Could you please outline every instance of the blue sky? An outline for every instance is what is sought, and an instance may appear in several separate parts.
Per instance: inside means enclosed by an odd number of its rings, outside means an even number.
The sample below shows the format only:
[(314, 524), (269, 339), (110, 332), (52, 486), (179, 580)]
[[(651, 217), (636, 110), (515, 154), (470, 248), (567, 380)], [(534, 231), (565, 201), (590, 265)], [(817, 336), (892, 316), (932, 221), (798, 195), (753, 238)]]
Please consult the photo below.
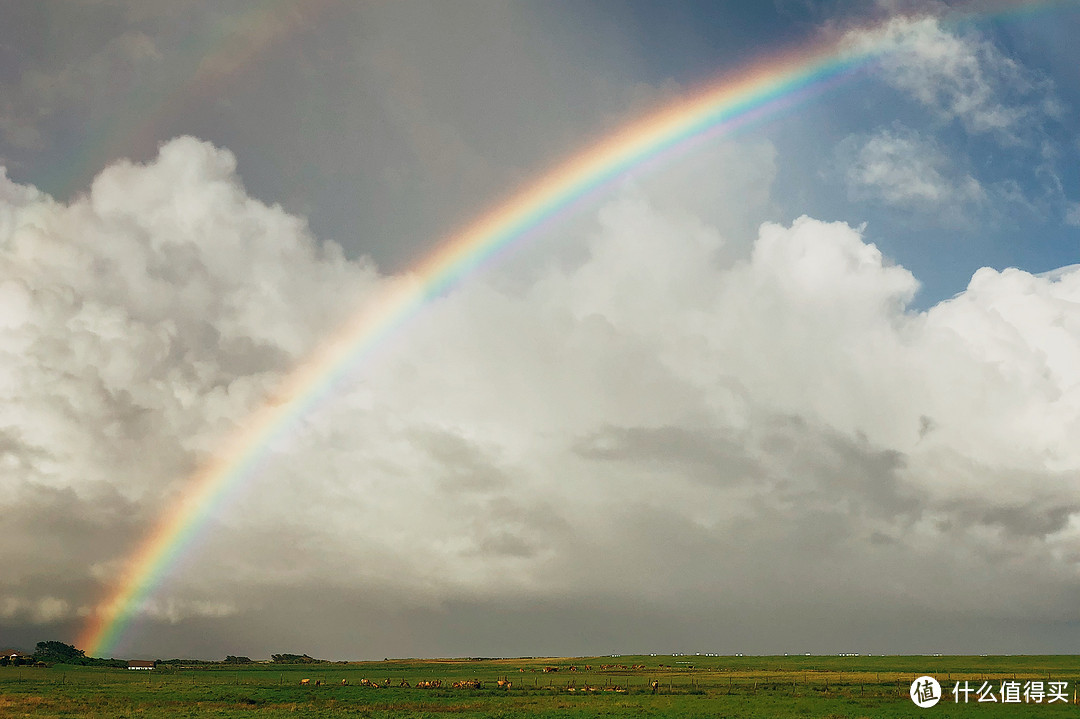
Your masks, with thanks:
[[(963, 289), (974, 270), (986, 265), (1000, 269), (1011, 265), (1037, 273), (1078, 261), (1078, 226), (1065, 218), (1080, 192), (1075, 111), (1080, 93), (1076, 73), (1070, 71), (1077, 56), (1068, 38), (1080, 15), (1080, 8), (1065, 4), (955, 20), (948, 27), (962, 37), (982, 39), (1026, 71), (1031, 82), (1045, 83), (1043, 91), (1009, 99), (1022, 104), (1051, 98), (1061, 106), (1053, 117), (1033, 117), (1022, 138), (1007, 138), (965, 128), (961, 118), (941, 116), (901, 89), (891, 86), (873, 69), (757, 132), (779, 147), (778, 200), (781, 217), (788, 221), (802, 214), (867, 224), (874, 241), (890, 256), (913, 271), (925, 286), (916, 304), (924, 308)], [(758, 3), (752, 7), (696, 3), (660, 8), (650, 3), (617, 3), (603, 7), (602, 17), (627, 13), (654, 83), (673, 78), (688, 86), (711, 79), (709, 74), (786, 45), (797, 45), (820, 34), (822, 22), (865, 22), (867, 5), (846, 4), (847, 14), (837, 12), (843, 3)], [(934, 145), (952, 168), (986, 184), (1016, 182), (1016, 190), (1032, 207), (1009, 211), (1006, 219), (984, 207), (960, 208), (961, 217), (942, 217), (942, 207), (896, 206), (868, 192), (852, 192), (845, 186), (843, 160), (836, 153), (845, 141), (889, 128)]]
[(430, 303), (276, 444), (140, 611), (115, 652), (134, 657), (264, 657), (285, 651), (329, 658), (649, 652), (1063, 652), (1080, 641), (1080, 452), (1080, 259), (1079, 4), (1060, 1), (1002, 13), (1000, 4), (896, 0), (873, 2), (232, 2), (16, 3), (0, 29), (0, 371), (1, 535), (0, 630), (10, 644), (76, 639), (134, 548), (183, 495), (194, 470), (220, 454), (295, 368), (458, 228), (620, 127), (783, 50), (830, 39), (881, 51), (854, 74), (781, 115), (626, 174)]

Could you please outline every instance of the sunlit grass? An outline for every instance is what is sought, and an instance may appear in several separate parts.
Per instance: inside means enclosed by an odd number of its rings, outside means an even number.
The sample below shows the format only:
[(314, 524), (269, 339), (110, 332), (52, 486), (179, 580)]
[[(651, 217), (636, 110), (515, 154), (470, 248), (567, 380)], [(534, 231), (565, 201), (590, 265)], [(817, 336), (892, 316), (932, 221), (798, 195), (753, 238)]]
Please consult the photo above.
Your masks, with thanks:
[[(626, 656), (580, 659), (420, 660), (302, 665), (257, 664), (238, 666), (162, 667), (150, 672), (57, 665), (48, 669), (0, 667), (0, 716), (67, 717), (330, 717), (583, 717), (606, 716), (671, 717), (847, 717), (970, 716), (991, 711), (993, 717), (1054, 716), (1076, 712), (1073, 692), (1080, 677), (1080, 657), (714, 657)], [(997, 684), (1006, 679), (1068, 681), (1069, 704), (1019, 704), (955, 704), (949, 691), (956, 680)], [(938, 677), (947, 695), (934, 709), (921, 710), (908, 699), (908, 686), (921, 673)], [(404, 688), (400, 683), (441, 679), (439, 689)], [(480, 679), (482, 689), (451, 689), (452, 682), (465, 679)], [(496, 679), (506, 678), (513, 684), (509, 690), (495, 688)], [(363, 679), (391, 686), (377, 689), (361, 685)], [(543, 672), (544, 667), (558, 666), (559, 672)], [(626, 665), (605, 669), (602, 664)]]

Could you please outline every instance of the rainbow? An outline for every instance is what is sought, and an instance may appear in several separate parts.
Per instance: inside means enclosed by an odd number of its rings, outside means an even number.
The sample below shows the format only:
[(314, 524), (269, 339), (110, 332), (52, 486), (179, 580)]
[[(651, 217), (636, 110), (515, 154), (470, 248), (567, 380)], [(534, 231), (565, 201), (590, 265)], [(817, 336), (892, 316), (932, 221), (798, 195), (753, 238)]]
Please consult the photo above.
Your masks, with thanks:
[[(90, 656), (109, 656), (131, 623), (212, 515), (229, 501), (242, 485), (256, 475), (268, 449), (294, 429), (296, 422), (325, 399), (339, 380), (410, 319), (433, 297), (446, 291), (515, 242), (590, 193), (644, 163), (687, 147), (689, 142), (726, 134), (772, 117), (824, 91), (877, 56), (873, 49), (854, 50), (842, 41), (833, 41), (771, 58), (631, 125), (566, 161), (443, 243), (408, 275), (396, 279), (283, 381), (268, 403), (254, 413), (188, 481), (185, 494), (138, 547), (106, 597), (90, 615), (77, 642)], [(1016, 2), (998, 6), (997, 15), (1033, 4)]]

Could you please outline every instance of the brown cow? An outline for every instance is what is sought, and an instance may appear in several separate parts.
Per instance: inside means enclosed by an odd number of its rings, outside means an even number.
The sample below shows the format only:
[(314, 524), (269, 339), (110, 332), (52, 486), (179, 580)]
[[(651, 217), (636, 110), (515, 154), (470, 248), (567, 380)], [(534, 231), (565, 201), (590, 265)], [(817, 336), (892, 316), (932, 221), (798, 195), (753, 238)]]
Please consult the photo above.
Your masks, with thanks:
[(463, 680), (454, 682), (453, 688), (458, 689), (482, 689), (481, 681), (473, 679), (474, 680)]
[(344, 678), (341, 681), (341, 685), (343, 686), (347, 686), (348, 684), (348, 680)]
[(300, 685), (303, 686), (308, 686), (310, 683), (310, 679), (305, 678), (300, 680)]

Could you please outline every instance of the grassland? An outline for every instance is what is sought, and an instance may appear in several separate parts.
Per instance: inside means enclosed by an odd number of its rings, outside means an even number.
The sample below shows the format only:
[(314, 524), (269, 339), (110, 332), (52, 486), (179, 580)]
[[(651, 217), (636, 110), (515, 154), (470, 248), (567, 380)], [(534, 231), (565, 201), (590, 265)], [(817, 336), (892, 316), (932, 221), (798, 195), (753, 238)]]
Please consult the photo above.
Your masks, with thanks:
[[(623, 656), (567, 659), (418, 660), (302, 665), (265, 664), (160, 668), (151, 672), (58, 665), (50, 668), (0, 667), (0, 717), (237, 717), (256, 719), (276, 717), (444, 717), (448, 719), (556, 717), (852, 717), (1059, 717), (1080, 714), (1074, 695), (1080, 681), (1080, 656), (906, 657), (776, 657)], [(1012, 680), (1068, 681), (1068, 703), (978, 703), (973, 693), (968, 704), (954, 703), (950, 691), (954, 682), (966, 680), (975, 685)], [(907, 696), (912, 678), (924, 674), (936, 676), (947, 693), (938, 706), (920, 710)], [(481, 680), (481, 689), (452, 689), (452, 682), (467, 679)], [(423, 689), (414, 687), (419, 680), (442, 680), (441, 689)], [(512, 681), (510, 690), (495, 688), (499, 677)], [(377, 689), (360, 684), (363, 679), (392, 686)], [(561, 669), (556, 673), (543, 672), (545, 666)]]

